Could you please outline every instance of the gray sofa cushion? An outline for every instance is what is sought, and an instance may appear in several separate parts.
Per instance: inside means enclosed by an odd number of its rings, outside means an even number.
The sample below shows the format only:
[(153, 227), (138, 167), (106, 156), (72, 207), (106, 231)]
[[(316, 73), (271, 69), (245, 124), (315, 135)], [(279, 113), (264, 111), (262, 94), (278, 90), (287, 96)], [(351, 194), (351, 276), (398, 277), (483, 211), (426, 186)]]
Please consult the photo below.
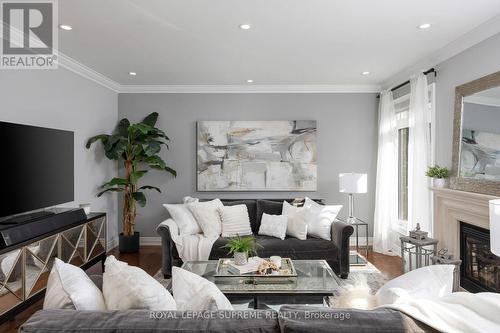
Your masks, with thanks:
[(421, 333), (428, 332), (438, 332), (426, 325), (415, 321), (403, 314), (397, 311), (389, 309), (360, 310), (354, 309), (339, 309), (312, 307), (303, 306), (285, 305), (280, 308), (280, 315), (279, 322), (282, 333), (310, 332), (319, 333), (327, 332), (360, 333), (382, 333), (417, 332)]
[[(268, 257), (274, 255), (295, 259), (310, 260), (322, 258), (320, 259), (331, 260), (337, 258), (338, 250), (331, 241), (314, 238), (309, 238), (306, 240), (301, 240), (291, 237), (287, 237), (283, 240), (268, 236), (258, 235), (256, 238), (259, 244), (263, 245), (263, 249), (258, 249), (258, 255), (262, 257)], [(211, 251), (210, 258), (213, 259), (228, 257), (228, 248), (220, 248), (228, 242), (228, 238), (219, 238), (214, 244)]]
[[(174, 311), (159, 312), (140, 310), (95, 312), (91, 311), (57, 310), (43, 310), (37, 312), (26, 322), (20, 327), (20, 332), (33, 333), (55, 333), (59, 332), (69, 333), (86, 332), (112, 333), (151, 332), (245, 332), (249, 333), (256, 332), (262, 333), (279, 332), (279, 326), (277, 318), (277, 313), (268, 311), (230, 311), (198, 312), (189, 313)], [(193, 318), (194, 314), (198, 318)]]

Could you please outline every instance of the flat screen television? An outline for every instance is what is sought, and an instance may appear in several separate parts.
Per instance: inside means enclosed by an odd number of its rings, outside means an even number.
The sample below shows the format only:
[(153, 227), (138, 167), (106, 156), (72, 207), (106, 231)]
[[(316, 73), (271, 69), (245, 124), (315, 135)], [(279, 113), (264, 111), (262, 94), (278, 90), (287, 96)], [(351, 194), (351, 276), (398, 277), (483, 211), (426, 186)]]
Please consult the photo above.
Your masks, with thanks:
[(68, 202), (74, 201), (74, 132), (17, 124), (5, 122), (0, 122), (0, 175), (2, 179), (0, 183), (0, 218), (49, 207)]

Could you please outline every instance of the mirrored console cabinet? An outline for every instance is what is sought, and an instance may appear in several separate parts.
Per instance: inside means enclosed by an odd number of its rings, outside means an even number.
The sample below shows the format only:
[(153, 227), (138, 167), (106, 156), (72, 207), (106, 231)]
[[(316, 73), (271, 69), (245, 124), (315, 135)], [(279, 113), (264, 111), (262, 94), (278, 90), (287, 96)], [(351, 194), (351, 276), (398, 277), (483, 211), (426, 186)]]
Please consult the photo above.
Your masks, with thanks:
[(104, 263), (106, 256), (106, 213), (90, 213), (82, 223), (64, 230), (59, 230), (36, 238), (27, 242), (0, 250), (0, 323), (8, 320), (24, 309), (40, 299), (44, 296), (47, 282), (52, 266), (56, 257), (65, 262), (87, 269), (100, 261)]

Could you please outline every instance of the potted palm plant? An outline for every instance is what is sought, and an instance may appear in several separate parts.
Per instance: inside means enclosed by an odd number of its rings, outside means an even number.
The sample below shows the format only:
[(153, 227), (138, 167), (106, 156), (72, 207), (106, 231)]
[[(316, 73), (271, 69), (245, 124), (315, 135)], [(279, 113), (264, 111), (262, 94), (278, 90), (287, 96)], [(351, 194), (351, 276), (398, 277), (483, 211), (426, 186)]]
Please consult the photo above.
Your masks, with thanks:
[(155, 127), (159, 114), (155, 112), (150, 114), (140, 122), (132, 125), (128, 119), (120, 120), (114, 133), (97, 135), (88, 139), (86, 146), (87, 150), (94, 142), (101, 141), (105, 155), (108, 159), (122, 161), (124, 169), (124, 178), (115, 177), (101, 186), (101, 191), (97, 194), (98, 198), (106, 192), (123, 192), (123, 230), (119, 237), (119, 252), (137, 252), (139, 248), (139, 232), (135, 232), (136, 209), (136, 203), (143, 208), (146, 204), (145, 190), (154, 190), (161, 192), (158, 187), (147, 185), (138, 186), (140, 179), (151, 169), (157, 169), (168, 173), (175, 177), (177, 172), (168, 166), (159, 154), (164, 145), (168, 150), (168, 143), (169, 139), (165, 132)]
[(444, 188), (446, 184), (446, 180), (449, 176), (449, 169), (437, 165), (435, 166), (429, 166), (427, 171), (426, 174), (427, 176), (433, 178), (434, 186), (438, 188)]
[(235, 265), (245, 265), (248, 261), (249, 254), (250, 255), (256, 254), (257, 247), (263, 247), (257, 243), (256, 238), (252, 236), (244, 237), (237, 236), (237, 237), (230, 239), (227, 244), (224, 245), (223, 248), (227, 248), (229, 249), (228, 253), (229, 255), (233, 254), (234, 258)]

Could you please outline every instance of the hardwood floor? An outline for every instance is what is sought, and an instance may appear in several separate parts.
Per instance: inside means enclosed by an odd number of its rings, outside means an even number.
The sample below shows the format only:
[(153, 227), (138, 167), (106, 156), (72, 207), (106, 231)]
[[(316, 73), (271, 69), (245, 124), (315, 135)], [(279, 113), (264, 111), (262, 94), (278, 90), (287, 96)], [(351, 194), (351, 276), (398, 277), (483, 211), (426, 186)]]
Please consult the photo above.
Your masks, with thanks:
[[(140, 252), (132, 254), (121, 254), (116, 247), (108, 253), (114, 255), (117, 259), (128, 262), (131, 265), (137, 266), (145, 270), (148, 274), (153, 275), (161, 268), (161, 248), (158, 246), (141, 246)], [(402, 262), (400, 257), (393, 257), (369, 251), (367, 259), (378, 269), (392, 279), (402, 274)], [(15, 333), (22, 324), (33, 314), (42, 308), (43, 304), (43, 300), (34, 304), (10, 321), (0, 325), (0, 332), (5, 333)], [(102, 273), (101, 263), (99, 263), (87, 270), (89, 275)]]

